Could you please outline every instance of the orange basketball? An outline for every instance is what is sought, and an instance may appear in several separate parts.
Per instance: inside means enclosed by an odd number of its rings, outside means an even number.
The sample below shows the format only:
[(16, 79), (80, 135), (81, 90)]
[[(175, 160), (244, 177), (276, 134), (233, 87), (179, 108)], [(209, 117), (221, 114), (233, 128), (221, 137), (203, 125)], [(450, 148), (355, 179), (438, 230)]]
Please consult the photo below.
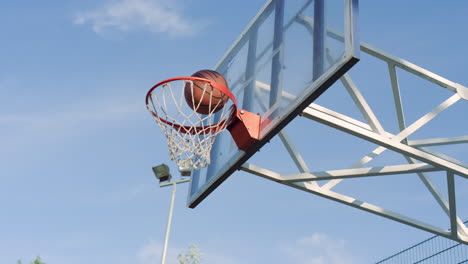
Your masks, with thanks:
[[(190, 81), (185, 85), (184, 92), (185, 98), (188, 105), (194, 110), (198, 113), (203, 114), (215, 113), (224, 107), (229, 97), (225, 94), (212, 86), (208, 83), (201, 81), (193, 81), (193, 90)], [(226, 81), (222, 75), (215, 71), (211, 70), (202, 70), (193, 74), (192, 77), (197, 77), (212, 80), (228, 89), (228, 85)]]

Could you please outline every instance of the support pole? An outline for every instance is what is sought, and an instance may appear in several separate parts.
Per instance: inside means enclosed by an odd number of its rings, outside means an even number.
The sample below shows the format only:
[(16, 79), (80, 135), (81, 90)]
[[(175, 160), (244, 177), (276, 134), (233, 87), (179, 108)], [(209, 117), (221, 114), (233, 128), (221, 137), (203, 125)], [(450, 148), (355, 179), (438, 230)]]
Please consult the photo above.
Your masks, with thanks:
[(271, 107), (276, 106), (278, 109), (280, 102), (281, 98), (283, 77), (282, 69), (284, 61), (284, 47), (283, 43), (284, 33), (283, 27), (284, 21), (284, 0), (275, 0), (275, 15), (274, 26), (273, 47), (273, 51), (275, 54), (272, 59), (271, 82), (271, 86), (270, 101), (269, 106)]
[(317, 80), (321, 76), (324, 71), (325, 66), (325, 32), (326, 28), (325, 21), (325, 0), (314, 0), (314, 18), (313, 43), (313, 81)]
[(166, 258), (167, 249), (170, 232), (171, 225), (172, 221), (173, 212), (174, 204), (176, 193), (176, 182), (174, 182), (172, 183), (173, 187), (171, 201), (168, 219), (166, 230), (165, 238), (162, 255), (161, 263), (164, 264), (165, 264)]

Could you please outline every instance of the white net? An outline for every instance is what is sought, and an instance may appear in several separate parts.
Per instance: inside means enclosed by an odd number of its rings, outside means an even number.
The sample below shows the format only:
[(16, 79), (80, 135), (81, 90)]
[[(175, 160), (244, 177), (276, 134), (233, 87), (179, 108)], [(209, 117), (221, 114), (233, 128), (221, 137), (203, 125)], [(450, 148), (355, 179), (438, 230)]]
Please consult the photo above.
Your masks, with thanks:
[[(232, 116), (233, 102), (226, 97), (221, 99), (217, 99), (220, 92), (212, 87), (209, 83), (199, 81), (183, 80), (174, 80), (163, 84), (151, 91), (148, 97), (148, 108), (166, 137), (170, 155), (172, 160), (180, 167), (197, 169), (205, 167), (210, 163), (210, 152), (217, 135), (224, 130), (229, 123)], [(203, 89), (198, 91), (198, 95), (196, 89)]]

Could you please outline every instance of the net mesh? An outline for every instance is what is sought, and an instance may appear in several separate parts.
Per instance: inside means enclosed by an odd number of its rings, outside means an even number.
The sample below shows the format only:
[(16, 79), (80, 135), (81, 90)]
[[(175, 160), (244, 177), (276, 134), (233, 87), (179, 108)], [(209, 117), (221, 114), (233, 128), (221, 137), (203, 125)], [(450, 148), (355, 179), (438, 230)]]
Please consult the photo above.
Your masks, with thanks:
[[(177, 80), (162, 84), (157, 88), (152, 90), (149, 95), (148, 108), (166, 137), (171, 159), (180, 167), (197, 169), (205, 167), (210, 163), (210, 152), (217, 135), (224, 130), (229, 123), (232, 116), (232, 112), (234, 108), (231, 100), (216, 100), (216, 95), (219, 95), (219, 91), (215, 90), (209, 83), (204, 82), (200, 86), (200, 81), (196, 81), (198, 86), (194, 85), (194, 81), (190, 80)], [(199, 89), (201, 86), (203, 90), (202, 98), (195, 98), (194, 89)], [(198, 111), (206, 114), (196, 113)]]

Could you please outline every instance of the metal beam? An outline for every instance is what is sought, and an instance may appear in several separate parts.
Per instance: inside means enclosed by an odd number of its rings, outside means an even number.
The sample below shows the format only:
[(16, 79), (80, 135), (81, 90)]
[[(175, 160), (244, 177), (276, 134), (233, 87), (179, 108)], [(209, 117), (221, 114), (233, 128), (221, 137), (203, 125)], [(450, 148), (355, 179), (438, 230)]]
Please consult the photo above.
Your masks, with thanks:
[(275, 7), (274, 26), (273, 46), (273, 50), (280, 50), (272, 59), (271, 66), (271, 86), (270, 99), (269, 104), (270, 108), (277, 108), (281, 103), (282, 98), (281, 97), (283, 81), (283, 75), (284, 53), (284, 45), (283, 41), (284, 35), (283, 27), (284, 19), (284, 0), (274, 0)]
[(441, 171), (442, 169), (436, 167), (428, 164), (422, 163), (414, 164), (399, 165), (378, 167), (362, 168), (335, 170), (316, 172), (293, 174), (281, 175), (282, 180), (287, 182), (306, 181), (328, 180), (332, 179), (336, 179), (355, 178), (359, 177), (382, 176), (389, 175), (408, 174), (422, 172)]
[(390, 63), (388, 63), (388, 70), (389, 72), (392, 89), (395, 107), (396, 112), (400, 131), (403, 131), (406, 127), (403, 108), (400, 92), (395, 65), (396, 64)]
[[(347, 73), (340, 78), (340, 80), (358, 109), (359, 109), (361, 113), (371, 127), (374, 132), (381, 134), (383, 134), (385, 130), (382, 126), (369, 105), (362, 94), (352, 80), (349, 74)], [(327, 57), (330, 63), (331, 63), (335, 60), (333, 55), (329, 49), (327, 49)]]
[[(292, 141), (284, 129), (278, 133), (278, 134), (282, 142), (299, 171), (303, 173), (310, 171), (306, 163)], [(259, 99), (260, 97), (257, 90), (255, 90), (255, 97), (257, 100), (260, 107), (266, 112), (267, 107), (263, 101)], [(256, 86), (269, 90), (271, 86), (258, 82), (257, 82)], [(283, 91), (282, 96), (286, 95), (289, 98), (291, 98), (289, 93)], [(315, 186), (318, 186), (318, 183), (314, 182), (309, 183)]]
[(449, 204), (450, 214), (449, 212), (450, 223), (452, 236), (457, 237), (458, 233), (457, 215), (456, 204), (455, 186), (454, 179), (454, 174), (449, 172), (447, 172), (447, 182), (448, 192)]
[(315, 21), (313, 33), (313, 65), (312, 80), (315, 81), (321, 76), (324, 71), (325, 67), (325, 49), (326, 45), (325, 44), (326, 36), (325, 34), (326, 28), (325, 9), (326, 1), (322, 0), (314, 0), (314, 21)]
[[(435, 184), (433, 184), (429, 177), (424, 173), (422, 172), (418, 172), (417, 174), (419, 178), (428, 190), (444, 212), (449, 216), (450, 216), (450, 209), (449, 204), (444, 197), (444, 196), (438, 189)], [(459, 228), (460, 232), (464, 235), (468, 235), (465, 231), (464, 225), (462, 220), (458, 218), (457, 221)], [(416, 160), (409, 157), (405, 157), (410, 164), (412, 164), (416, 163)]]
[[(468, 230), (457, 215), (455, 197), (455, 174), (468, 179), (468, 165), (432, 150), (423, 149), (427, 146), (432, 146), (468, 143), (468, 136), (415, 140), (411, 141), (407, 138), (461, 99), (468, 100), (468, 88), (448, 80), (423, 68), (364, 43), (361, 43), (361, 50), (378, 59), (387, 63), (389, 78), (393, 94), (393, 102), (395, 106), (400, 132), (395, 135), (384, 130), (379, 120), (374, 114), (363, 96), (347, 73), (340, 78), (344, 86), (368, 123), (364, 123), (345, 115), (315, 104), (311, 104), (302, 112), (303, 116), (339, 130), (366, 140), (380, 146), (354, 164), (351, 169), (331, 170), (316, 172), (311, 172), (285, 132), (280, 133), (280, 137), (287, 150), (301, 173), (284, 175), (247, 163), (242, 166), (241, 170), (257, 175), (264, 178), (332, 200), (424, 230), (461, 242), (468, 245)], [(385, 209), (329, 190), (344, 179), (350, 178), (405, 174), (416, 173), (439, 205), (450, 219), (450, 230), (434, 226), (418, 220)], [(405, 123), (404, 110), (398, 82), (397, 67), (456, 93), (429, 112), (407, 127)], [(402, 154), (410, 164), (364, 168), (360, 168), (383, 153), (387, 148)], [(434, 171), (444, 171), (447, 175), (448, 201), (431, 181), (425, 173)], [(314, 29), (314, 19), (299, 15), (294, 20), (304, 25), (313, 35)], [(343, 35), (326, 27), (325, 31), (328, 37), (343, 41)], [(281, 98), (287, 101), (296, 100), (296, 96), (280, 90)], [(256, 85), (260, 92), (273, 90), (270, 86), (257, 81)], [(330, 180), (322, 188), (316, 183), (321, 180)], [(277, 56), (280, 51), (280, 46), (275, 51), (273, 56)], [(331, 53), (327, 53), (328, 59), (332, 59)], [(415, 163), (421, 161), (425, 163)]]
[(294, 183), (282, 181), (283, 177), (278, 173), (260, 167), (246, 162), (241, 168), (242, 170), (261, 177), (298, 189), (338, 202), (352, 207), (396, 221), (417, 228), (442, 236), (453, 239), (468, 245), (468, 237), (460, 235), (457, 239), (452, 237), (451, 231), (429, 224), (413, 218), (402, 215), (397, 213), (354, 198), (331, 191), (323, 188), (307, 186), (305, 187)]
[[(389, 53), (375, 47), (364, 42), (360, 42), (360, 50), (370, 55), (386, 62), (394, 65), (413, 74), (447, 89), (458, 94), (467, 101), (466, 97), (468, 88), (447, 79), (401, 58), (394, 56)], [(331, 28), (327, 28), (327, 35), (332, 38), (339, 41), (344, 42), (343, 34)], [(302, 17), (302, 19), (307, 20), (313, 20), (309, 17)]]
[[(279, 132), (279, 136), (283, 144), (287, 150), (290, 156), (293, 160), (297, 167), (301, 173), (307, 173), (310, 171), (306, 163), (300, 154), (295, 147), (287, 133), (283, 130)], [(309, 183), (315, 186), (319, 186), (317, 182), (314, 181)]]
[(381, 146), (374, 150), (371, 155), (377, 155), (383, 152), (387, 148), (430, 164), (441, 167), (445, 169), (468, 178), (468, 169), (464, 167), (406, 145), (401, 143), (401, 141), (420, 127), (432, 119), (436, 115), (457, 101), (460, 97), (455, 94), (445, 102), (430, 113), (424, 116), (399, 134), (392, 138), (388, 138), (369, 131), (349, 123), (344, 122), (336, 118), (317, 111), (310, 107), (306, 108), (303, 112), (303, 116), (327, 125), (377, 144)]
[(410, 145), (416, 147), (435, 146), (442, 145), (457, 144), (468, 143), (468, 136), (461, 136), (457, 137), (439, 138), (426, 139), (424, 140), (412, 140), (408, 141), (408, 145)]

